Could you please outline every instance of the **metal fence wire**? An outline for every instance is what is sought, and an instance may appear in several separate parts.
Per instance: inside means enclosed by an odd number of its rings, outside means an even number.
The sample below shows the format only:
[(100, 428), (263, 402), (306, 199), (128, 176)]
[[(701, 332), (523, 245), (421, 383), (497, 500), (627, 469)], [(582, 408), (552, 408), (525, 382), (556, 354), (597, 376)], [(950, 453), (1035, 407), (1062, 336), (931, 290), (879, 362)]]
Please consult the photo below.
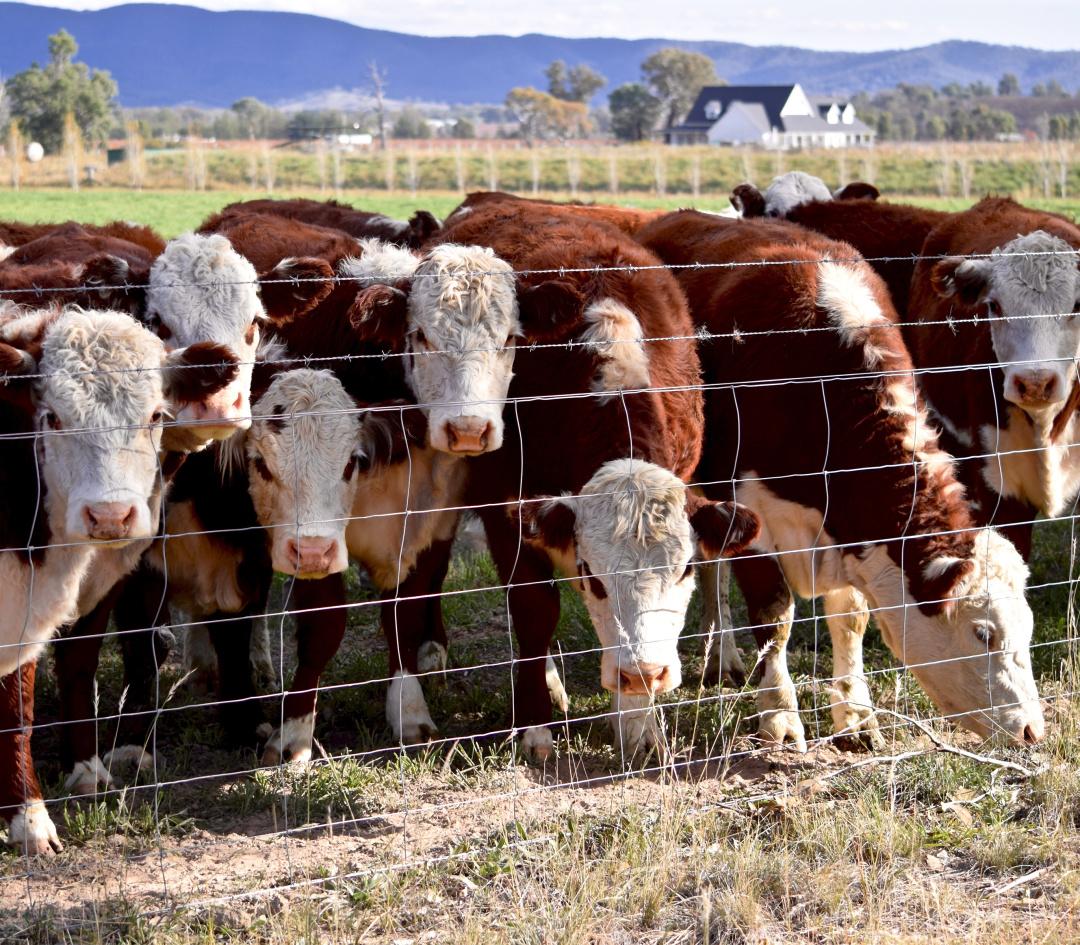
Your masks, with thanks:
[[(7, 796), (34, 802), (33, 770), (44, 784), (42, 804), (67, 850), (59, 860), (23, 854), (14, 828), (0, 883), (4, 908), (67, 909), (63, 869), (105, 865), (102, 888), (128, 890), (145, 918), (308, 890), (474, 858), (500, 827), (506, 847), (524, 850), (551, 842), (549, 831), (506, 830), (597, 797), (607, 804), (654, 803), (665, 791), (679, 794), (691, 810), (753, 809), (796, 793), (808, 758), (818, 779), (842, 779), (863, 768), (942, 753), (977, 758), (1012, 776), (1028, 776), (1039, 766), (1038, 754), (963, 731), (975, 705), (986, 735), (1032, 701), (1024, 686), (999, 687), (997, 662), (1009, 660), (1035, 674), (1047, 729), (1075, 694), (1076, 489), (1049, 515), (1013, 516), (1007, 524), (1035, 529), (1026, 596), (1035, 624), (1029, 642), (1023, 601), (1010, 600), (993, 562), (959, 592), (914, 599), (901, 564), (890, 571), (901, 586), (883, 588), (847, 569), (858, 594), (827, 606), (841, 568), (878, 550), (900, 563), (917, 545), (975, 534), (973, 523), (919, 531), (912, 522), (930, 474), (943, 466), (932, 440), (944, 424), (922, 392), (927, 377), (978, 378), (986, 398), (998, 402), (1001, 368), (1050, 364), (1044, 358), (851, 371), (816, 363), (799, 375), (673, 385), (412, 403), (307, 402), (266, 413), (257, 402), (230, 441), (189, 456), (176, 473), (157, 451), (150, 502), (156, 531), (122, 566), (88, 571), (108, 609), (118, 604), (106, 591), (125, 570), (145, 579), (140, 605), (55, 630), (48, 652), (31, 632), (41, 610), (87, 618), (55, 604), (56, 554), (92, 549), (98, 560), (123, 558), (123, 549), (40, 531), (62, 487), (77, 497), (80, 469), (46, 470), (61, 443), (116, 443), (107, 436), (213, 425), (214, 420), (103, 421), (88, 411), (76, 425), (54, 425), (41, 398), (55, 380), (118, 382), (116, 375), (161, 371), (161, 367), (31, 370), (4, 378), (5, 392), (32, 381), (36, 420), (0, 427), (0, 450), (34, 482), (31, 499), (51, 489), (38, 514), (7, 506), (0, 577), (4, 616), (0, 666), (17, 667), (0, 684), (16, 721), (0, 729)], [(739, 398), (774, 390), (824, 408), (828, 443), (787, 443), (791, 467), (763, 474), (738, 458), (726, 479), (699, 473), (679, 485), (688, 495), (733, 496), (766, 519), (767, 535), (734, 557), (736, 576), (778, 563), (800, 597), (788, 607), (749, 606), (727, 561), (698, 549), (688, 567), (699, 591), (686, 594), (649, 645), (680, 654), (682, 684), (650, 696), (601, 688), (602, 660), (622, 662), (638, 604), (619, 597), (636, 582), (672, 582), (670, 554), (629, 562), (610, 533), (614, 564), (594, 565), (566, 547), (550, 547), (562, 570), (538, 579), (519, 566), (537, 548), (529, 517), (552, 510), (553, 497), (523, 493), (529, 426), (515, 422), (523, 408), (619, 401), (629, 429), (634, 397), (695, 391), (732, 406), (737, 439), (761, 418), (743, 416)], [(260, 424), (284, 431), (301, 419), (337, 432), (381, 417), (379, 448), (401, 441), (392, 465), (408, 483), (387, 502), (353, 500), (345, 513), (269, 522), (242, 518), (237, 509), (255, 495), (251, 515), (266, 513), (255, 487), (295, 497), (313, 485), (301, 478), (323, 443), (296, 440), (293, 467), (270, 471), (250, 442)], [(521, 462), (499, 501), (478, 500), (463, 486), (452, 501), (431, 505), (433, 466), (422, 437), (408, 435), (407, 413), (478, 405), (501, 409), (508, 439), (500, 448)], [(855, 385), (883, 385), (911, 384), (915, 424), (928, 423), (901, 462), (870, 456), (854, 465), (833, 447), (860, 432), (829, 423), (829, 402)], [(271, 573), (265, 549), (277, 531), (297, 550), (316, 525), (396, 563), (396, 573), (374, 577), (354, 561), (342, 574), (343, 596), (328, 601), (309, 589), (322, 581)], [(967, 483), (1006, 461), (1071, 470), (1080, 462), (1072, 424), (1058, 440), (1019, 442), (1000, 425), (977, 443), (944, 434), (955, 476)], [(894, 531), (842, 541), (829, 532), (830, 518), (851, 501), (852, 475), (901, 471), (912, 490)], [(774, 329), (516, 344), (515, 360), (548, 351), (692, 341), (703, 347), (775, 336), (793, 347), (842, 327), (781, 325)], [(277, 380), (296, 370), (344, 368), (502, 350), (498, 347), (279, 356)], [(558, 625), (550, 648), (529, 652), (515, 633), (512, 593), (532, 586), (557, 605)], [(550, 746), (521, 715), (523, 674), (541, 666), (555, 702)], [(981, 644), (926, 641), (927, 614), (965, 608)], [(763, 510), (755, 501), (822, 489), (826, 505), (809, 516), (811, 541), (798, 543), (797, 508)], [(413, 535), (440, 514), (453, 520), (442, 567), (419, 562)], [(8, 292), (0, 330), (38, 305), (62, 309), (65, 292), (44, 287)], [(479, 519), (496, 514), (516, 524), (516, 547), (505, 565), (492, 564)], [(358, 496), (387, 484), (363, 454), (323, 494), (355, 481)], [(570, 510), (641, 491), (634, 483), (554, 498)], [(903, 339), (935, 327), (986, 328), (984, 316), (890, 325)], [(621, 272), (806, 264), (802, 259), (617, 268)], [(996, 314), (995, 323), (1045, 323), (1062, 331), (1077, 312)], [(236, 596), (232, 610), (197, 600), (183, 569), (222, 596)], [(199, 462), (214, 474), (196, 481), (206, 493), (177, 495), (179, 478)], [(24, 665), (39, 662), (33, 718), (26, 713)], [(422, 658), (390, 655), (416, 644), (403, 622), (420, 620)], [(984, 691), (940, 698), (966, 672)], [(487, 456), (453, 459), (468, 482)], [(562, 269), (518, 271), (514, 277), (605, 271)], [(810, 471), (794, 458), (807, 450), (825, 463)], [(180, 509), (213, 506), (216, 525)], [(77, 291), (127, 291), (138, 286), (94, 284)], [(33, 767), (20, 760), (28, 738), (32, 725)], [(296, 666), (329, 661), (324, 671), (304, 675)], [(1076, 378), (1076, 357), (1056, 358)], [(438, 627), (444, 620), (448, 647), (440, 652)], [(315, 714), (293, 712), (306, 696)], [(937, 679), (932, 694), (913, 677)], [(407, 579), (427, 566), (426, 585)], [(721, 433), (705, 425), (705, 447)], [(25, 523), (26, 542), (9, 538)]]

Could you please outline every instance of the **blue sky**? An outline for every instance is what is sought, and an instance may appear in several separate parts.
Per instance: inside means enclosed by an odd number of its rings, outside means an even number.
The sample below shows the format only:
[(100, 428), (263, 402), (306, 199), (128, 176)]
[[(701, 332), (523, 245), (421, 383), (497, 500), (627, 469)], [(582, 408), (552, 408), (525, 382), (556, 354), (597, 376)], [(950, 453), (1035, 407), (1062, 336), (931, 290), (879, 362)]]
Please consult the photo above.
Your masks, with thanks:
[[(721, 0), (518, 0), (407, 0), (397, 3), (348, 0), (202, 0), (194, 5), (212, 9), (284, 10), (322, 15), (370, 27), (429, 35), (521, 34), (535, 31), (564, 36), (594, 36), (688, 38), (728, 40), (760, 45), (777, 43), (823, 49), (867, 50), (918, 46), (947, 39), (969, 39), (1050, 49), (1080, 48), (1080, 2), (1063, 0), (979, 0), (975, 2), (928, 0), (845, 2), (838, 0), (764, 0), (760, 2)], [(108, 0), (28, 2), (79, 9), (95, 9), (117, 4)]]

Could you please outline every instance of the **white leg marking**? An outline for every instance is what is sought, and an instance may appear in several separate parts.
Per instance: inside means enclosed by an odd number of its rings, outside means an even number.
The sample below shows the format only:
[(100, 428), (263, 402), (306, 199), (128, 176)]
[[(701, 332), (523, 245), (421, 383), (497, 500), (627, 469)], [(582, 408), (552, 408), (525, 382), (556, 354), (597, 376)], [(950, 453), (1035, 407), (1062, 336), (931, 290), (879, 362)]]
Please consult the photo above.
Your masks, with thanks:
[(522, 753), (527, 761), (537, 764), (542, 764), (548, 761), (553, 752), (553, 736), (550, 728), (543, 726), (536, 726), (525, 729), (522, 735), (521, 746)]
[(731, 569), (727, 561), (699, 565), (698, 576), (703, 612), (701, 632), (705, 643), (705, 681), (709, 684), (720, 683), (726, 680), (738, 688), (745, 684), (747, 673), (735, 638), (729, 600)]
[(426, 641), (418, 648), (417, 667), (419, 673), (445, 673), (448, 657), (447, 649), (441, 644), (435, 641)]
[(411, 744), (428, 741), (437, 735), (437, 728), (430, 716), (421, 686), (417, 677), (400, 670), (391, 681), (388, 688), (386, 706), (387, 721), (395, 738), (401, 744)]
[(106, 766), (96, 754), (88, 760), (77, 762), (64, 782), (64, 790), (73, 796), (95, 795), (99, 790), (108, 789), (114, 787), (115, 783)]
[(884, 744), (865, 677), (863, 662), (863, 639), (869, 619), (868, 605), (862, 594), (854, 588), (848, 587), (824, 595), (824, 607), (833, 649), (833, 674), (835, 681), (828, 689), (835, 734), (844, 736), (843, 742), (876, 750)]
[(558, 672), (557, 665), (549, 654), (545, 664), (545, 680), (553, 705), (566, 714), (569, 708), (568, 696)]
[(21, 806), (11, 821), (9, 829), (9, 843), (23, 851), (27, 855), (51, 855), (62, 850), (63, 846), (59, 839), (54, 825), (42, 800), (38, 799)]
[[(104, 761), (110, 772), (116, 767), (124, 765), (130, 765), (140, 771), (148, 771), (153, 769), (155, 759), (154, 755), (145, 750), (142, 746), (131, 744), (119, 746), (105, 754)], [(163, 759), (158, 753), (157, 760), (159, 764), (163, 763)]]
[(639, 753), (653, 749), (663, 756), (667, 754), (666, 740), (650, 695), (627, 694), (617, 691), (612, 694), (612, 724), (616, 748), (625, 760), (629, 760)]
[(283, 725), (272, 733), (261, 757), (261, 765), (268, 766), (284, 763), (300, 766), (311, 760), (314, 720), (314, 712), (303, 716), (286, 719)]
[(803, 752), (807, 750), (804, 729), (799, 716), (796, 693), (786, 662), (786, 649), (794, 614), (794, 603), (792, 599), (778, 618), (776, 634), (759, 657), (764, 663), (764, 673), (758, 690), (757, 701), (760, 716), (758, 736), (764, 741), (781, 746), (788, 740), (793, 741), (798, 751)]

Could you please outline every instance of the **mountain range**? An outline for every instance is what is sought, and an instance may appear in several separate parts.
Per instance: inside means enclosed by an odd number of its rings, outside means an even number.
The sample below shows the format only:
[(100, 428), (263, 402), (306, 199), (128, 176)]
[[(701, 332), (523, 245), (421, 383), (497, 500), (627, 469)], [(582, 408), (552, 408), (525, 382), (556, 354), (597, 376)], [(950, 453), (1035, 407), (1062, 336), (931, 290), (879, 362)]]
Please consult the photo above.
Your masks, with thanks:
[(249, 94), (271, 104), (318, 100), (321, 93), (366, 87), (369, 64), (374, 61), (388, 74), (388, 95), (396, 100), (460, 103), (500, 103), (511, 86), (544, 84), (543, 69), (554, 59), (591, 65), (610, 80), (606, 90), (639, 77), (640, 62), (660, 47), (676, 45), (705, 53), (715, 60), (718, 74), (737, 85), (800, 82), (808, 91), (839, 94), (890, 87), (902, 82), (940, 86), (951, 82), (996, 81), (1005, 71), (1017, 74), (1023, 89), (1055, 78), (1071, 91), (1080, 86), (1080, 51), (1050, 51), (951, 40), (919, 48), (868, 52), (828, 52), (784, 46), (755, 46), (719, 41), (622, 40), (609, 38), (573, 39), (537, 34), (519, 36), (425, 37), (364, 28), (323, 17), (279, 12), (212, 12), (188, 5), (128, 4), (86, 12), (0, 1), (0, 75), (10, 75), (47, 58), (46, 37), (63, 26), (78, 39), (80, 60), (110, 71), (119, 84), (121, 104), (130, 107), (188, 104), (222, 108)]

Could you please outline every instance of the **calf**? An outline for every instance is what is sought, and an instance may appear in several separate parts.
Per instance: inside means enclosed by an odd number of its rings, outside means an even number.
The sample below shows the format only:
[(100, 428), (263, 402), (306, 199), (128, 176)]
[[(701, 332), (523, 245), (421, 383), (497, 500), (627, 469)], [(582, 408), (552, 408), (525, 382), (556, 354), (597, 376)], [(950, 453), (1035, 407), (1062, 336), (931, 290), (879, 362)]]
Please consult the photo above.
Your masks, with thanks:
[(222, 215), (242, 215), (261, 214), (276, 215), (304, 223), (342, 231), (358, 239), (375, 238), (400, 246), (417, 249), (437, 233), (441, 225), (439, 220), (427, 211), (419, 210), (407, 221), (393, 219), (381, 214), (358, 210), (334, 200), (319, 201), (308, 199), (295, 198), (291, 199), (258, 199), (229, 204), (221, 211)]
[[(34, 666), (43, 647), (60, 626), (74, 616), (87, 589), (85, 580), (102, 551), (151, 537), (155, 530), (163, 478), (160, 450), (161, 428), (174, 400), (194, 385), (227, 383), (236, 367), (220, 349), (184, 350), (167, 354), (160, 340), (121, 313), (50, 310), (7, 318), (0, 327), (0, 359), (5, 377), (0, 397), (3, 430), (0, 472), (8, 505), (2, 518), (0, 648), (0, 813), (10, 823), (9, 840), (31, 853), (46, 853), (60, 846), (33, 772), (29, 738), (33, 712)], [(200, 367), (209, 358), (219, 364)]]
[[(501, 580), (508, 585), (510, 615), (519, 646), (513, 724), (528, 755), (541, 760), (550, 754), (552, 708), (548, 690), (546, 657), (558, 617), (559, 594), (551, 579), (558, 564), (583, 593), (603, 648), (601, 680), (615, 695), (621, 744), (629, 751), (656, 741), (658, 732), (648, 707), (654, 695), (680, 685), (676, 642), (692, 588), (690, 565), (699, 546), (709, 558), (736, 551), (754, 532), (753, 518), (724, 505), (687, 497), (684, 482), (696, 465), (700, 447), (702, 401), (691, 327), (680, 289), (651, 255), (615, 229), (583, 220), (570, 220), (543, 207), (499, 205), (460, 217), (438, 237), (454, 244), (431, 246), (429, 258), (438, 259), (461, 243), (486, 243), (489, 257), (474, 277), (472, 298), (507, 299), (498, 321), (490, 311), (473, 321), (472, 357), (506, 357), (514, 372), (504, 417), (501, 397), (491, 401), (498, 410), (498, 449), (486, 448), (470, 461), (468, 503), (478, 506)], [(429, 339), (424, 312), (448, 313), (464, 308), (461, 292), (444, 292), (435, 302), (419, 268), (408, 298), (393, 296), (402, 320), (407, 306), (418, 322), (409, 339), (414, 359), (448, 343)], [(521, 337), (516, 356), (502, 346)], [(507, 261), (520, 271), (515, 290)], [(554, 280), (549, 273), (559, 269), (573, 270)], [(644, 266), (647, 271), (623, 272), (625, 266)], [(521, 522), (507, 513), (520, 509)]]
[[(835, 679), (830, 694), (836, 732), (879, 740), (862, 668), (861, 646), (870, 604), (890, 650), (909, 667), (943, 713), (980, 734), (1002, 733), (1019, 743), (1039, 741), (1045, 731), (1028, 652), (1034, 619), (1023, 597), (1027, 570), (1012, 545), (992, 529), (976, 529), (949, 456), (940, 450), (913, 385), (911, 361), (893, 326), (895, 318), (885, 287), (852, 248), (782, 223), (729, 222), (683, 210), (641, 231), (640, 240), (672, 265), (705, 264), (705, 268), (677, 270), (697, 326), (716, 336), (701, 343), (707, 390), (707, 445), (698, 475), (704, 483), (735, 481), (735, 497), (762, 518), (759, 555), (733, 563), (759, 644), (760, 734), (769, 741), (806, 744), (784, 652), (794, 615), (793, 595), (823, 598), (834, 649)], [(708, 264), (780, 262), (789, 264), (708, 269)], [(805, 331), (793, 345), (790, 332)]]

